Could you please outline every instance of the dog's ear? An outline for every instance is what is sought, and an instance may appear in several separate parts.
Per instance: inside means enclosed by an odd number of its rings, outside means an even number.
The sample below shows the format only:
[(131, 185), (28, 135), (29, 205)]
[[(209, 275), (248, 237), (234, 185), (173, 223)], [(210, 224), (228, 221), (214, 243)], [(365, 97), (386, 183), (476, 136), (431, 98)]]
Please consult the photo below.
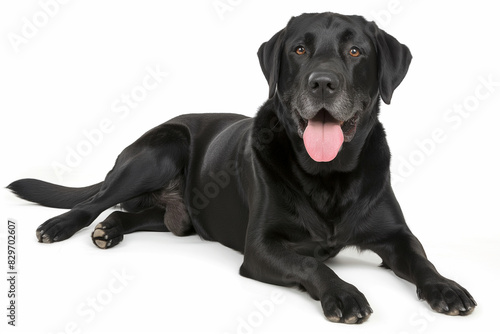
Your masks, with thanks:
[(386, 104), (390, 104), (393, 92), (403, 80), (408, 70), (412, 57), (411, 53), (408, 47), (400, 43), (392, 36), (377, 27), (373, 23), (374, 29), (374, 37), (377, 50), (378, 64), (378, 69), (379, 91), (383, 100)]
[(283, 41), (284, 29), (275, 34), (268, 42), (264, 42), (260, 47), (258, 51), (258, 56), (261, 68), (268, 82), (269, 86), (269, 98), (273, 97), (277, 88), (278, 81), (279, 75), (280, 61), (283, 45)]

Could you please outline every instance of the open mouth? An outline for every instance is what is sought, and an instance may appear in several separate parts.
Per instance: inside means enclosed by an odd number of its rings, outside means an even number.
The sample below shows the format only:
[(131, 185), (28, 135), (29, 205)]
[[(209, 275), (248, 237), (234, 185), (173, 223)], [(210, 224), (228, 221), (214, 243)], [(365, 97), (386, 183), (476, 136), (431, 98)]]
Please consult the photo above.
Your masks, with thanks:
[(344, 136), (344, 142), (349, 142), (353, 139), (356, 132), (357, 125), (359, 118), (359, 116), (357, 112), (353, 117), (348, 120), (344, 122), (341, 122), (341, 126)]
[(336, 157), (344, 142), (349, 142), (354, 138), (359, 117), (358, 113), (346, 121), (340, 121), (331, 116), (327, 110), (322, 108), (314, 117), (308, 120), (299, 117), (299, 135), (303, 138), (305, 147), (307, 152), (312, 159), (318, 162), (327, 162), (331, 161)]

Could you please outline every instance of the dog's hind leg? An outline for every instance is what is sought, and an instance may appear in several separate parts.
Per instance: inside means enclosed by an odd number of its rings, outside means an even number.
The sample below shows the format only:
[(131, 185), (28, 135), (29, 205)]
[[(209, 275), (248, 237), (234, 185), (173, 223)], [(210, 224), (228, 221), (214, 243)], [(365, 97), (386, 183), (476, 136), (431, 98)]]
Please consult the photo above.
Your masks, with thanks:
[(70, 211), (49, 220), (40, 226), (37, 230), (37, 237), (40, 242), (47, 243), (65, 240), (81, 229), (88, 226), (106, 209), (140, 195), (157, 191), (163, 188), (173, 179), (177, 178), (185, 167), (189, 154), (189, 135), (184, 127), (177, 125), (165, 123), (149, 131), (122, 152), (117, 159), (115, 165), (106, 177), (99, 190), (95, 195), (73, 207)]
[(159, 191), (136, 198), (126, 203), (128, 208), (134, 210), (143, 206), (148, 207), (141, 211), (125, 212), (119, 211), (115, 211), (102, 222), (97, 225), (92, 235), (92, 239), (95, 245), (103, 249), (111, 248), (123, 240), (123, 235), (138, 231), (168, 231), (178, 236), (183, 236), (191, 234), (195, 232), (185, 205), (183, 199), (182, 193), (183, 185), (182, 177), (170, 181), (169, 184)]
[(124, 235), (138, 231), (150, 231), (167, 232), (168, 230), (164, 222), (164, 216), (165, 210), (157, 207), (153, 207), (136, 213), (117, 211), (112, 213), (102, 222), (97, 225), (92, 235), (92, 239), (95, 245), (102, 249), (110, 248), (115, 246), (123, 240)]

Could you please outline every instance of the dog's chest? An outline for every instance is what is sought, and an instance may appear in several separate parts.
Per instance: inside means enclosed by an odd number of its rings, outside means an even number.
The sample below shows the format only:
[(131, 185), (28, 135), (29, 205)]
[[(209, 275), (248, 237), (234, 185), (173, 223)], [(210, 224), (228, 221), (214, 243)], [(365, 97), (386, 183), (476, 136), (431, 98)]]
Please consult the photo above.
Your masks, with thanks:
[(301, 205), (297, 205), (296, 210), (299, 220), (308, 232), (308, 236), (302, 243), (309, 244), (308, 248), (314, 245), (316, 253), (321, 252), (326, 255), (332, 253), (336, 254), (339, 250), (348, 245), (349, 241), (352, 237), (353, 228), (351, 218), (355, 209), (353, 206), (353, 201), (349, 200), (347, 194), (343, 194), (338, 188), (332, 187), (321, 187), (310, 193), (302, 196)]
[(297, 219), (301, 224), (304, 229), (289, 245), (297, 252), (301, 254), (314, 257), (320, 260), (325, 260), (336, 255), (340, 250), (346, 246), (345, 239), (338, 227), (341, 219), (326, 220), (314, 213), (304, 208), (301, 208)]

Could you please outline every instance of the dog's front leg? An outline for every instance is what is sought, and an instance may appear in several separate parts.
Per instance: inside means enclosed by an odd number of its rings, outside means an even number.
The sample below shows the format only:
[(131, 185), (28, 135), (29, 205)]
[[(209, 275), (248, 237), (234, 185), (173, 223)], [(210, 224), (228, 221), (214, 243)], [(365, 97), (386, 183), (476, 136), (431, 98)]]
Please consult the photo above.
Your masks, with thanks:
[(406, 224), (403, 215), (392, 190), (386, 196), (384, 201), (372, 215), (375, 219), (369, 223), (380, 231), (384, 227), (386, 233), (381, 233), (377, 239), (372, 238), (368, 244), (360, 245), (361, 249), (370, 249), (379, 255), (383, 261), (383, 265), (393, 270), (396, 275), (416, 285), (418, 297), (427, 301), (433, 310), (450, 315), (466, 315), (471, 314), (477, 304), (467, 290), (455, 282), (442, 276), (428, 259), (420, 242), (412, 233)]
[(435, 311), (449, 315), (467, 315), (473, 312), (476, 305), (475, 301), (468, 291), (457, 283), (440, 275), (434, 266), (427, 258), (422, 246), (416, 237), (410, 231), (406, 228), (390, 236), (381, 243), (368, 247), (376, 252), (383, 260), (383, 264), (394, 271), (396, 275), (416, 285), (418, 297), (427, 301), (431, 307)]
[(314, 258), (297, 254), (287, 247), (284, 241), (275, 236), (271, 238), (261, 238), (254, 235), (248, 239), (245, 250), (244, 262), (240, 269), (240, 275), (268, 283), (285, 286), (297, 286), (304, 289), (315, 299), (321, 301), (324, 313), (328, 320), (335, 322), (350, 323), (361, 323), (367, 320), (373, 311), (365, 297), (356, 287), (342, 280), (328, 267), (323, 263)]

